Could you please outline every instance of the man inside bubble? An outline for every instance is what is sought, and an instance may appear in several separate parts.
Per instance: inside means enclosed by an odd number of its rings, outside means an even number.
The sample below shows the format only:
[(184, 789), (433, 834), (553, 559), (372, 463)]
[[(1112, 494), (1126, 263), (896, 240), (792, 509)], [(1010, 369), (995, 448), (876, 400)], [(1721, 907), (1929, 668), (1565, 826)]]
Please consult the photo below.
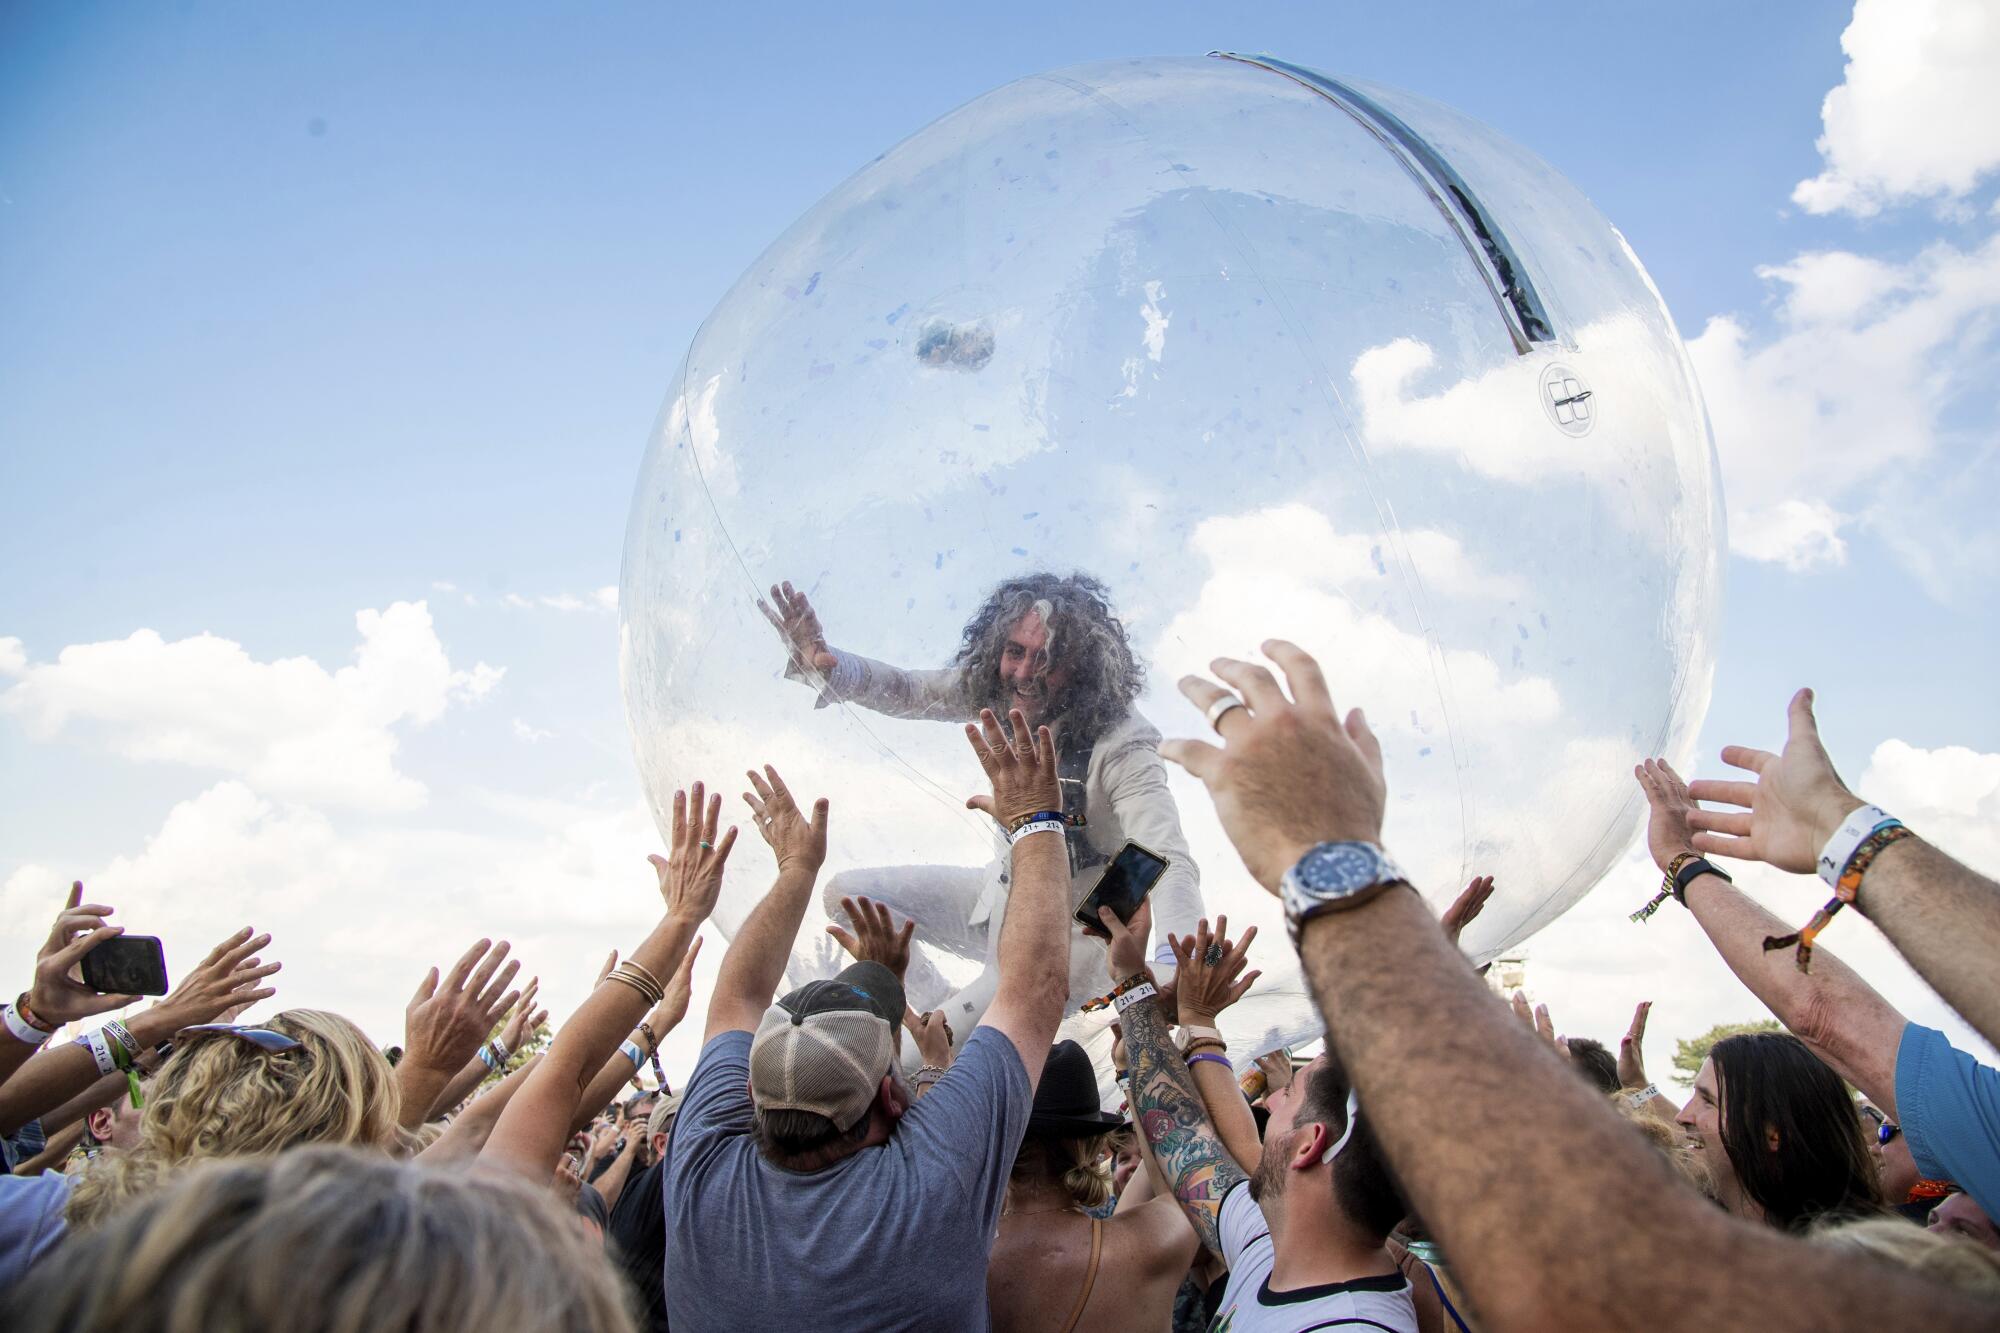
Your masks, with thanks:
[[(1192, 935), (1203, 911), (1199, 882), (1157, 749), (1162, 736), (1134, 707), (1145, 675), (1101, 580), (1079, 573), (1034, 573), (1005, 580), (993, 589), (963, 629), (957, 655), (943, 668), (907, 670), (830, 647), (815, 608), (789, 581), (773, 587), (759, 606), (789, 649), (786, 677), (818, 689), (818, 707), (844, 702), (899, 718), (963, 723), (989, 708), (1002, 718), (1018, 708), (1032, 727), (1049, 726), (1057, 742), (1074, 908), (1082, 903), (1108, 864), (1129, 840), (1168, 862), (1149, 897), (1161, 932), (1155, 951), (1155, 969), (1174, 967), (1166, 933)], [(997, 947), (1008, 894), (1008, 854), (1004, 845), (986, 866), (894, 866), (853, 869), (831, 876), (822, 893), (829, 918), (844, 920), (843, 899), (868, 896), (917, 923), (917, 940), (983, 964), (981, 975), (956, 992), (922, 950), (914, 950), (906, 981), (910, 1003), (918, 1010), (942, 1009), (957, 1043), (969, 1034), (992, 998), (998, 982)], [(1072, 925), (1070, 1012), (1102, 988), (1103, 940)]]

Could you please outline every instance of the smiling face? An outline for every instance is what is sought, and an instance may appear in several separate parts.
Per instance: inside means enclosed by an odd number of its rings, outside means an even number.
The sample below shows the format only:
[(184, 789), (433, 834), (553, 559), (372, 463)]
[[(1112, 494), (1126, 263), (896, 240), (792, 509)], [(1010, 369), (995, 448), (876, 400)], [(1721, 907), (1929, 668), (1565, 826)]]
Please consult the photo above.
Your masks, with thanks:
[(1676, 1118), (1713, 1180), (1719, 1201), (1732, 1211), (1737, 1211), (1741, 1198), (1740, 1184), (1722, 1140), (1722, 1093), (1719, 1076), (1712, 1059), (1705, 1059), (1696, 1077), (1693, 1093)]
[(1065, 668), (1050, 669), (1050, 628), (1039, 611), (1031, 610), (1008, 630), (998, 667), (1006, 707), (1020, 709), (1031, 726), (1038, 725), (1048, 715), (1051, 696), (1060, 694), (1069, 679)]
[(1293, 1131), (1298, 1125), (1298, 1116), (1312, 1079), (1324, 1065), (1325, 1058), (1322, 1054), (1296, 1072), (1287, 1087), (1268, 1095), (1265, 1104), (1269, 1114), (1266, 1124), (1261, 1155), (1250, 1184), (1253, 1199), (1261, 1203), (1282, 1193), (1288, 1182), (1290, 1160), (1297, 1145)]

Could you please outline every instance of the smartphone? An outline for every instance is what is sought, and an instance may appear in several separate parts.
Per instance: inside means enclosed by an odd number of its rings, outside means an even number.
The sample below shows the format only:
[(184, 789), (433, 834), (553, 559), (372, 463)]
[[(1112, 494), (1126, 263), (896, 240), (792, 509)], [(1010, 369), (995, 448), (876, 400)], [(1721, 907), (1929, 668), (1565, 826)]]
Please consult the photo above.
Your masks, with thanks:
[(158, 937), (123, 935), (102, 942), (82, 956), (81, 974), (84, 985), (100, 994), (166, 995), (170, 989), (161, 943)]
[(1073, 918), (1089, 932), (1103, 938), (1106, 934), (1097, 914), (1100, 908), (1109, 907), (1121, 922), (1129, 922), (1168, 867), (1167, 859), (1133, 842), (1128, 842), (1106, 866), (1096, 885), (1075, 913)]

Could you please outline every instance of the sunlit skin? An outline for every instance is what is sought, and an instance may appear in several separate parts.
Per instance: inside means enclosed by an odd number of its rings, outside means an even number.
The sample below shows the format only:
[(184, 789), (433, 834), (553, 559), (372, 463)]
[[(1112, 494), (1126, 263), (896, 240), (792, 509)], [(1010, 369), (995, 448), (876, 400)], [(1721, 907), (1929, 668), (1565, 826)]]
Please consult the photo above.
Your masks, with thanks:
[(1113, 1195), (1122, 1195), (1129, 1181), (1142, 1164), (1142, 1158), (1135, 1139), (1125, 1135), (1118, 1142), (1113, 1155)]
[(1010, 629), (998, 668), (1002, 684), (1008, 689), (1009, 699), (998, 707), (1019, 708), (1031, 725), (1039, 725), (1051, 696), (1060, 692), (1068, 682), (1067, 668), (1049, 669), (1048, 648), (1050, 637), (1048, 626), (1038, 612), (1031, 610)]
[(1930, 1230), (1967, 1237), (1991, 1249), (2000, 1250), (2000, 1229), (1965, 1192), (1954, 1192), (1941, 1201), (1931, 1212), (1927, 1225)]

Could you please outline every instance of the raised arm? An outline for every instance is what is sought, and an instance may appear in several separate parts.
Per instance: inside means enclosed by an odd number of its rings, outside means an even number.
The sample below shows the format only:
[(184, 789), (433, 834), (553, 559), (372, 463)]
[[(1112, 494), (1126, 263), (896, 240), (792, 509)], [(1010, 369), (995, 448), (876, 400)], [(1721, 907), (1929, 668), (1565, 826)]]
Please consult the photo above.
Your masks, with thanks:
[[(1028, 824), (1012, 835), (1010, 891), (998, 949), (999, 976), (995, 998), (979, 1024), (999, 1030), (1011, 1040), (1027, 1072), (1031, 1088), (1036, 1085), (1067, 1001), (1070, 922), (1068, 857), (1061, 824)], [(1011, 712), (1011, 736), (1003, 732), (995, 713), (983, 709), (978, 726), (967, 724), (966, 735), (991, 785), (991, 794), (970, 797), (968, 807), (986, 812), (1008, 830), (1034, 813), (1061, 809), (1054, 742), (1046, 726), (1031, 732), (1021, 711)]]
[(543, 1184), (549, 1179), (568, 1139), (573, 1114), (586, 1085), (648, 1008), (646, 987), (620, 980), (636, 970), (642, 979), (672, 976), (699, 928), (714, 907), (736, 831), (733, 826), (718, 839), (719, 797), (704, 802), (704, 786), (695, 783), (691, 797), (675, 792), (670, 856), (649, 858), (656, 870), (666, 911), (649, 935), (591, 994), (555, 1035), (537, 1068), (507, 1104), (481, 1154), (481, 1160)]
[(572, 1119), (571, 1132), (581, 1131), (636, 1077), (645, 1061), (652, 1059), (661, 1041), (684, 1020), (691, 998), (692, 972), (703, 943), (699, 936), (693, 940), (666, 986), (662, 1000), (631, 1032), (615, 1054), (611, 1055), (580, 1097)]
[(728, 1030), (754, 1031), (765, 1010), (771, 1005), (827, 852), (829, 802), (823, 797), (815, 802), (810, 820), (803, 814), (776, 769), (767, 765), (762, 775), (752, 771), (747, 775), (755, 793), (744, 793), (758, 829), (777, 857), (777, 875), (770, 890), (748, 915), (725, 952), (711, 997), (703, 1043)]
[[(1414, 1209), (1435, 1231), (1486, 1330), (1564, 1327), (1703, 1331), (1739, 1325), (1751, 1310), (1763, 1330), (1882, 1326), (1979, 1327), (1991, 1313), (1906, 1272), (1817, 1249), (1770, 1229), (1729, 1218), (1677, 1181), (1662, 1158), (1494, 998), (1447, 939), (1418, 893), (1391, 877), (1351, 886), (1351, 895), (1295, 893), (1288, 905), (1305, 969), (1327, 1029)], [(1245, 706), (1220, 715), (1224, 746), (1176, 741), (1166, 751), (1208, 784), (1224, 828), (1257, 881), (1272, 893), (1305, 852), (1323, 843), (1379, 844), (1385, 797), (1380, 748), (1359, 710), (1339, 718), (1316, 662), (1291, 644), (1271, 640), (1263, 651), (1287, 670), (1291, 699), (1262, 666), (1218, 659), (1214, 671), (1240, 690)], [(1182, 688), (1204, 710), (1225, 692), (1191, 677)]]
[(535, 1003), (538, 991), (538, 978), (531, 978), (504, 1024), (499, 1035), (481, 1046), (435, 1098), (426, 1119), (438, 1119), (465, 1100), (529, 1038), (547, 1018), (547, 1011), (536, 1012)]
[[(1895, 1066), (1906, 1017), (1849, 968), (1823, 948), (1814, 949), (1811, 971), (1801, 971), (1791, 950), (1765, 950), (1764, 940), (1785, 934), (1790, 927), (1719, 875), (1696, 875), (1683, 894), (1684, 902), (1728, 966), (1771, 1012), (1836, 1072), (1894, 1117)], [(1683, 853), (1694, 854), (1690, 818), (1695, 812), (1687, 785), (1664, 760), (1649, 760), (1635, 770), (1650, 807), (1647, 846), (1663, 872)]]
[[(1120, 1015), (1129, 1062), (1133, 1120), (1142, 1130), (1168, 1186), (1205, 1247), (1221, 1255), (1220, 1210), (1229, 1189), (1248, 1178), (1221, 1138), (1181, 1053), (1172, 1040), (1169, 1021), (1156, 996), (1130, 1003)], [(1108, 912), (1103, 913), (1106, 929), (1112, 933), (1109, 966), (1118, 987), (1145, 973), (1145, 943), (1150, 924), (1150, 908), (1144, 905), (1127, 925)]]
[[(2000, 989), (1992, 985), (1992, 960), (2000, 954), (2000, 884), (1966, 867), (1918, 836), (1887, 843), (1864, 873), (1853, 905), (1876, 924), (1924, 979), (1990, 1042), (2000, 1042)], [(1819, 738), (1811, 690), (1799, 690), (1789, 704), (1788, 739), (1780, 754), (1731, 745), (1722, 751), (1723, 762), (1755, 774), (1755, 782), (1698, 780), (1689, 789), (1694, 800), (1737, 808), (1733, 810), (1690, 809), (1687, 817), (1695, 850), (1734, 858), (1758, 860), (1801, 875), (1814, 874), (1822, 851), (1846, 818), (1865, 804), (1842, 782)]]
[(1218, 1015), (1241, 998), (1262, 973), (1253, 970), (1244, 975), (1249, 947), (1258, 932), (1253, 925), (1233, 944), (1226, 936), (1227, 916), (1219, 916), (1212, 934), (1207, 919), (1200, 920), (1192, 937), (1168, 936), (1177, 967), (1174, 984), (1175, 1006), (1180, 1025), (1191, 1037), (1187, 1066), (1218, 1135), (1237, 1165), (1246, 1173), (1253, 1172), (1261, 1155), (1261, 1141), (1250, 1106), (1227, 1058), (1218, 1048), (1197, 1048), (1196, 1029), (1214, 1029)]
[[(243, 928), (222, 942), (161, 1001), (131, 1016), (123, 1025), (135, 1042), (134, 1056), (171, 1038), (180, 1028), (214, 1021), (225, 1009), (270, 997), (275, 991), (258, 984), (281, 969), (278, 963), (264, 964), (256, 955), (272, 938)], [(90, 1090), (103, 1076), (91, 1051), (72, 1042), (64, 1042), (36, 1053), (0, 1090), (0, 1134), (13, 1134), (20, 1126)]]
[(447, 974), (432, 966), (406, 1006), (405, 1053), (394, 1072), (401, 1099), (399, 1122), (404, 1129), (414, 1129), (430, 1118), (446, 1090), (486, 1041), (500, 1015), (519, 995), (507, 989), (520, 964), (506, 959), (511, 945), (482, 939), (469, 948)]
[(777, 631), (789, 652), (785, 676), (819, 691), (818, 707), (850, 702), (894, 717), (946, 721), (965, 720), (973, 715), (964, 670), (954, 667), (923, 670), (908, 670), (831, 648), (807, 594), (787, 582), (771, 587), (768, 601), (759, 598), (758, 608)]
[(95, 993), (72, 974), (84, 956), (102, 942), (120, 935), (123, 928), (104, 921), (115, 910), (106, 904), (82, 904), (83, 883), (76, 881), (38, 954), (32, 984), (22, 997), (26, 1005), (8, 1007), (13, 1010), (0, 1037), (0, 1085), (31, 1058), (64, 1023), (130, 1005), (138, 996)]

